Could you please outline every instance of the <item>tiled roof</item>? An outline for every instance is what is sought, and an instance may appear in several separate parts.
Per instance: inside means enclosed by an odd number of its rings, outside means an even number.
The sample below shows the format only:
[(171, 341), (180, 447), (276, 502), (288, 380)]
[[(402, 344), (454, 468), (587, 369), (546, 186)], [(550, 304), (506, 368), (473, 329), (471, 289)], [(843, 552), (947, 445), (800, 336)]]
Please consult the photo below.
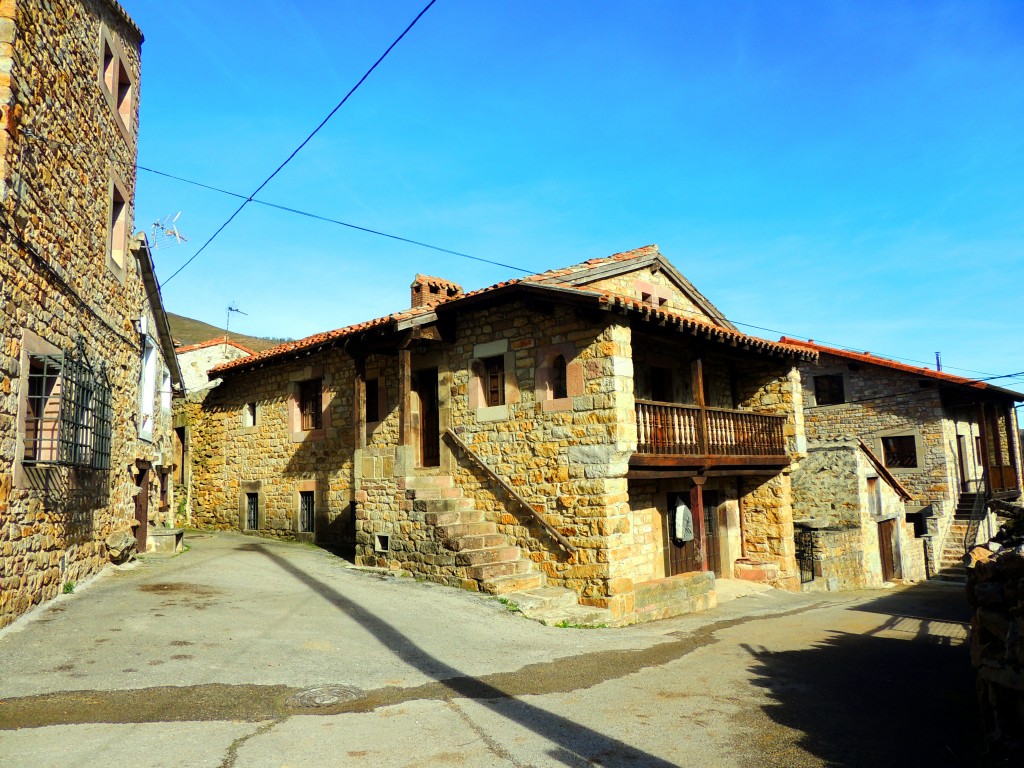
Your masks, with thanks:
[(434, 276), (422, 274), (416, 274), (412, 285), (420, 285), (435, 286), (441, 288), (452, 288), (461, 293), (463, 289), (461, 285), (446, 279)]
[[(432, 305), (413, 308), (362, 323), (288, 342), (248, 357), (220, 364), (209, 371), (211, 376), (237, 369), (249, 367), (276, 358), (316, 348), (372, 328), (379, 328), (435, 311), (453, 311), (460, 303), (513, 286), (534, 286), (542, 290), (546, 288), (595, 300), (601, 305), (626, 311), (650, 320), (669, 324), (675, 327), (721, 341), (771, 353), (794, 354), (808, 360), (815, 359), (815, 353), (799, 347), (746, 335), (718, 325), (705, 318), (695, 319), (680, 313), (657, 308), (634, 299), (593, 287), (565, 284), (565, 278), (577, 278), (589, 271), (614, 263), (646, 259), (659, 254), (657, 245), (650, 245), (640, 248), (495, 284), (453, 297), (443, 297)], [(418, 274), (416, 279), (437, 280), (439, 285), (457, 285), (448, 281)]]
[(819, 353), (833, 355), (857, 362), (873, 365), (953, 384), (962, 385), (981, 390), (987, 390), (1003, 394), (1016, 395), (1018, 400), (1024, 400), (1024, 395), (980, 381), (927, 368), (909, 365), (865, 352), (861, 353), (832, 347), (816, 343), (812, 340), (802, 341), (783, 336), (779, 341), (782, 343), (815, 351)]
[(254, 350), (237, 342), (229, 338), (221, 337), (217, 337), (201, 342), (189, 345), (176, 347), (175, 352), (180, 355), (180, 354), (211, 347), (226, 344), (235, 347), (249, 355), (255, 354)]

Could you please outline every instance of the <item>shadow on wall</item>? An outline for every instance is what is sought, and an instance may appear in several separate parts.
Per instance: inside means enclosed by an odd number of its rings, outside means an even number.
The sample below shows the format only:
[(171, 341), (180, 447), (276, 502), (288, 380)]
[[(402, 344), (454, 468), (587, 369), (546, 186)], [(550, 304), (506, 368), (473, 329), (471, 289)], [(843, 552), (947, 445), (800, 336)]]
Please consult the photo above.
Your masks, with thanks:
[[(960, 590), (921, 585), (852, 609), (889, 616), (880, 627), (863, 635), (836, 632), (812, 648), (778, 653), (745, 644), (753, 659), (754, 684), (764, 688), (770, 699), (761, 712), (775, 723), (802, 733), (797, 744), (829, 766), (870, 767), (898, 764), (902, 766), (972, 766), (992, 763), (983, 755), (984, 741), (966, 641), (966, 601)], [(778, 765), (790, 765), (780, 754)]]
[(365, 629), (398, 658), (447, 687), (453, 699), (461, 698), (472, 699), (500, 716), (516, 723), (557, 745), (548, 755), (555, 761), (574, 768), (587, 768), (596, 764), (604, 766), (644, 766), (650, 768), (671, 768), (672, 764), (623, 742), (517, 699), (512, 695), (479, 679), (463, 675), (459, 670), (432, 656), (392, 626), (327, 585), (297, 568), (262, 545), (254, 542), (244, 548), (263, 555), (297, 580), (303, 583)]
[(56, 466), (46, 467), (25, 467), (27, 486), (42, 497), (44, 507), (53, 517), (53, 521), (59, 526), (63, 526), (63, 535), (69, 544), (91, 540), (95, 530), (94, 517), (96, 511), (109, 504), (110, 485), (109, 480), (110, 471)]

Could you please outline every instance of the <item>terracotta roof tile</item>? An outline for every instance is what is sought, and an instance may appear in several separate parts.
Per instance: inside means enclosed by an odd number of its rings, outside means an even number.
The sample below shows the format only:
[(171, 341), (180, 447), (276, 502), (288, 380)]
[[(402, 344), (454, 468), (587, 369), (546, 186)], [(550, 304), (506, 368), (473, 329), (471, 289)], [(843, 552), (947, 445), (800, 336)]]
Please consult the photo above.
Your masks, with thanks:
[(218, 337), (201, 342), (189, 345), (176, 347), (175, 349), (176, 355), (214, 346), (225, 344), (233, 346), (249, 355), (255, 354), (254, 350), (232, 339), (223, 337)]
[(890, 359), (864, 352), (863, 353), (831, 347), (817, 343), (812, 340), (804, 341), (793, 339), (784, 336), (780, 339), (781, 343), (816, 351), (820, 353), (842, 357), (846, 359), (908, 373), (949, 383), (972, 387), (981, 390), (989, 390), (1011, 395), (1018, 394), (1018, 399), (1024, 399), (1023, 395), (984, 382), (923, 367), (909, 365)]

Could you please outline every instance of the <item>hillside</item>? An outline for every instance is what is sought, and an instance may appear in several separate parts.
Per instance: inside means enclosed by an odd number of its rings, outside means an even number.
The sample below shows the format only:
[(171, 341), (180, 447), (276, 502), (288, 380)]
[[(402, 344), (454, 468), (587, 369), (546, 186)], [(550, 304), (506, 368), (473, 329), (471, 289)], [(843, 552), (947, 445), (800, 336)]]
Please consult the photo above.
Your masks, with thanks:
[[(174, 339), (182, 345), (189, 345), (225, 336), (226, 330), (204, 322), (167, 312), (167, 316), (169, 321)], [(248, 347), (257, 352), (269, 349), (282, 343), (286, 339), (274, 339), (257, 337), (231, 332), (230, 338)]]

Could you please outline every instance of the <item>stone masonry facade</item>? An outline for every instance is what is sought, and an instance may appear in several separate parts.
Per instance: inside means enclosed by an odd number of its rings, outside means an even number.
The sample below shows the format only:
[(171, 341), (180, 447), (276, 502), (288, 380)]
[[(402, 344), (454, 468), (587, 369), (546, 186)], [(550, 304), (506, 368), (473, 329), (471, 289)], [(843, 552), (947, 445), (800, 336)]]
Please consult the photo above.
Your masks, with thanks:
[[(142, 245), (131, 241), (142, 34), (117, 3), (107, 0), (5, 0), (0, 3), (0, 283), (0, 567), (0, 627), (58, 593), (66, 582), (77, 582), (95, 572), (108, 560), (104, 541), (110, 533), (131, 531), (135, 513), (139, 462), (164, 462), (170, 402), (158, 394), (166, 382), (162, 344), (153, 344), (151, 407), (140, 407), (145, 338), (138, 332), (144, 323), (153, 335), (157, 311), (149, 310), (142, 272), (147, 266), (132, 249)], [(96, 443), (78, 449), (76, 466), (40, 464), (27, 460), (36, 442), (26, 440), (26, 430), (34, 429), (29, 409), (45, 401), (43, 428), (50, 428), (60, 389), (71, 388), (67, 362), (57, 383), (35, 375), (38, 360), (60, 360), (64, 354), (85, 365), (89, 376), (109, 387), (111, 402), (109, 470), (86, 467)], [(150, 509), (154, 524), (168, 508), (170, 488), (153, 482)], [(79, 414), (83, 424), (92, 424), (89, 413)]]

